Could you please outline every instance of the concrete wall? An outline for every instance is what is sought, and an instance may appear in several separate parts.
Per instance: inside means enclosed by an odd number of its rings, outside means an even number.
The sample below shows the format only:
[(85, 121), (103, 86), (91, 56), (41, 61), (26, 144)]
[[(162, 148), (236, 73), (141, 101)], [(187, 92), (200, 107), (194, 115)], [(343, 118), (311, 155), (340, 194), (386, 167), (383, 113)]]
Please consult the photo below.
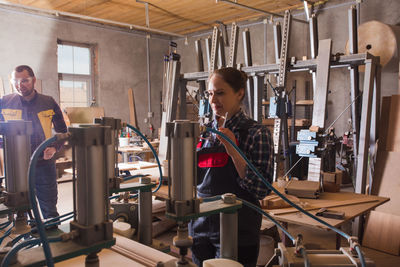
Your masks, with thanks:
[[(98, 65), (95, 86), (95, 94), (98, 106), (104, 107), (106, 116), (120, 118), (124, 121), (129, 121), (128, 89), (133, 87), (138, 121), (143, 133), (150, 134), (143, 122), (148, 110), (147, 93), (146, 50), (145, 37), (143, 33), (134, 32), (114, 27), (108, 27), (93, 23), (81, 23), (77, 20), (63, 19), (52, 16), (27, 13), (20, 10), (0, 7), (0, 76), (3, 80), (6, 93), (12, 92), (8, 82), (8, 76), (15, 66), (22, 64), (30, 65), (34, 70), (37, 77), (42, 80), (42, 93), (53, 96), (59, 102), (59, 96), (57, 66), (57, 39), (81, 43), (96, 44), (98, 51)], [(168, 49), (168, 37), (156, 36), (150, 39), (151, 63), (152, 108), (155, 116), (152, 120), (153, 125), (158, 128), (160, 124), (160, 93), (162, 89), (163, 55)]]
[[(319, 39), (332, 39), (332, 54), (345, 53), (345, 48), (348, 37), (348, 26), (347, 11), (355, 1), (342, 1), (330, 1), (325, 5), (321, 7), (318, 13), (318, 25)], [(244, 63), (243, 55), (242, 32), (245, 27), (250, 31), (253, 65), (260, 65), (266, 63), (275, 63), (273, 40), (273, 28), (271, 24), (264, 25), (262, 21), (253, 21), (240, 24), (240, 35), (238, 49), (238, 56), (237, 63)], [(350, 83), (348, 69), (332, 69), (330, 76), (328, 103), (328, 114), (326, 125), (329, 125), (345, 108), (350, 102)], [(397, 25), (400, 21), (400, 1), (396, 0), (364, 0), (361, 6), (361, 23), (373, 20), (377, 20), (390, 25)], [(308, 25), (296, 22), (292, 22), (289, 56), (294, 56), (299, 59), (305, 56), (310, 57), (309, 38)], [(203, 39), (212, 34), (211, 31), (194, 34), (188, 39), (188, 45), (184, 45), (184, 40), (178, 40), (178, 51), (182, 56), (182, 72), (189, 72), (196, 71), (194, 40)], [(382, 69), (382, 95), (386, 95), (399, 94), (398, 85), (398, 57), (396, 63)], [(304, 99), (305, 91), (305, 82), (311, 79), (310, 74), (306, 73), (289, 73), (287, 85), (291, 89), (294, 78), (297, 82), (297, 99)], [(335, 124), (336, 132), (340, 135), (349, 129), (348, 119), (350, 118), (350, 108)], [(293, 14), (295, 18), (301, 19), (305, 19), (303, 11), (294, 11)], [(304, 108), (299, 108), (298, 115), (301, 117), (305, 115)], [(266, 38), (266, 52), (264, 48), (264, 41)], [(228, 49), (227, 47), (224, 54), (228, 55)], [(230, 36), (230, 27), (228, 27), (228, 36)], [(204, 52), (204, 42), (202, 42)], [(272, 81), (275, 77), (270, 77)]]

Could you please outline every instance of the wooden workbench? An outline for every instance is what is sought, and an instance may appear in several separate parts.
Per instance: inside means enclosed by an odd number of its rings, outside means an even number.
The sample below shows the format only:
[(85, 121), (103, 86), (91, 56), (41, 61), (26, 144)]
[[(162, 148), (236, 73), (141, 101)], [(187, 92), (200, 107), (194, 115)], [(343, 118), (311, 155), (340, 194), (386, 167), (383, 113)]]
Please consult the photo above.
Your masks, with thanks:
[[(300, 204), (312, 214), (315, 215), (320, 208), (325, 207), (331, 210), (343, 212), (346, 214), (344, 219), (334, 219), (319, 217), (338, 229), (344, 224), (359, 216), (367, 213), (376, 207), (390, 200), (389, 198), (376, 196), (359, 194), (348, 192), (331, 193), (325, 192), (320, 195), (319, 199), (308, 199), (300, 198)], [(267, 210), (273, 217), (287, 226), (288, 223), (327, 230), (329, 230), (329, 228), (293, 208), (282, 208), (284, 209)], [(151, 168), (134, 172), (144, 174), (149, 174), (152, 178), (153, 181), (158, 181), (159, 174), (158, 172), (158, 168)], [(163, 185), (155, 195), (161, 198), (166, 199), (168, 196), (168, 187)], [(337, 235), (337, 247), (339, 244), (340, 239)]]

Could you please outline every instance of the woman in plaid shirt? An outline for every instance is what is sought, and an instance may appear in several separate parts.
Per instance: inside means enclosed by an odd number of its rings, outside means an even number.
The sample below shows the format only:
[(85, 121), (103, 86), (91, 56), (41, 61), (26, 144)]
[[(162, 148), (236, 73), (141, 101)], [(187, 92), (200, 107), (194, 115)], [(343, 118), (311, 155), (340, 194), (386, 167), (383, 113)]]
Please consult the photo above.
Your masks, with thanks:
[[(247, 77), (245, 73), (234, 68), (223, 68), (217, 70), (210, 76), (208, 90), (209, 100), (216, 118), (208, 126), (217, 129), (233, 140), (268, 181), (272, 182), (273, 170), (273, 143), (271, 135), (268, 129), (246, 116), (241, 109), (242, 100), (244, 100)], [(269, 193), (268, 189), (256, 175), (248, 168), (246, 163), (235, 149), (225, 140), (213, 134), (204, 133), (197, 147), (198, 151), (198, 197), (209, 197), (226, 193), (233, 193), (238, 197), (260, 206), (259, 201)], [(203, 260), (219, 257), (220, 250), (219, 215), (205, 216), (191, 222), (190, 227), (190, 233), (193, 238), (192, 254), (194, 263), (202, 267)], [(259, 248), (259, 234), (261, 223), (261, 215), (247, 207), (243, 206), (238, 213), (238, 261), (245, 266), (256, 266)]]

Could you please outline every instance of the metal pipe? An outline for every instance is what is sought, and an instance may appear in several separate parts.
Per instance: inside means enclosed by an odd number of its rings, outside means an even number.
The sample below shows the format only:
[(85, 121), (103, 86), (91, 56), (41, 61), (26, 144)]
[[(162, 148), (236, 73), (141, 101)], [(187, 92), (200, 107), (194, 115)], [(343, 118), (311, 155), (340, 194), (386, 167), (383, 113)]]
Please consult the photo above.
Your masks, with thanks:
[(238, 212), (232, 213), (220, 213), (220, 258), (226, 258), (234, 260), (237, 260), (238, 252)]
[(304, 8), (307, 21), (309, 21), (310, 17), (310, 15), (308, 7), (308, 3), (307, 1), (303, 1)]
[[(152, 245), (152, 193), (150, 189), (147, 190), (140, 190), (139, 194), (138, 221), (138, 234), (139, 242), (145, 245)], [(148, 177), (141, 177), (141, 184), (150, 184), (152, 180)]]
[(61, 16), (75, 18), (99, 23), (103, 23), (128, 28), (132, 30), (136, 30), (145, 32), (158, 34), (165, 35), (173, 37), (186, 37), (183, 35), (170, 32), (142, 26), (133, 24), (124, 23), (106, 19), (97, 18), (89, 16), (81, 15), (73, 13), (55, 10), (50, 10), (33, 7), (28, 6), (14, 3), (10, 3), (4, 0), (0, 0), (0, 4), (7, 6), (20, 8), (32, 11), (44, 13), (54, 15), (58, 17)]
[(77, 212), (77, 223), (83, 226), (90, 226), (102, 223), (106, 220), (106, 213), (105, 208), (107, 208), (105, 195), (107, 195), (108, 189), (107, 160), (106, 152), (107, 148), (111, 143), (111, 130), (109, 126), (102, 126), (94, 124), (77, 127), (70, 127), (69, 129), (72, 134), (71, 144), (75, 147), (74, 152), (77, 173), (76, 192)]
[(24, 205), (28, 205), (29, 202), (28, 197), (28, 179), (27, 175), (30, 161), (31, 149), (30, 137), (33, 133), (32, 122), (20, 120), (21, 121), (10, 121), (0, 122), (0, 134), (2, 134), (4, 138), (4, 156), (5, 176), (5, 180), (7, 196), (5, 204), (8, 206), (14, 207)]
[(150, 37), (148, 34), (146, 37), (146, 50), (147, 68), (147, 80), (148, 98), (148, 117), (152, 117), (151, 100), (151, 88), (150, 69), (150, 45), (149, 41)]
[[(283, 18), (284, 16), (280, 14), (275, 13), (267, 11), (252, 7), (235, 2), (234, 2), (227, 0), (217, 0), (217, 2), (219, 1), (227, 3), (232, 5), (239, 6), (246, 9), (254, 11), (265, 14)], [(307, 21), (305, 21), (298, 19), (292, 19), (295, 21), (303, 23), (307, 23)]]

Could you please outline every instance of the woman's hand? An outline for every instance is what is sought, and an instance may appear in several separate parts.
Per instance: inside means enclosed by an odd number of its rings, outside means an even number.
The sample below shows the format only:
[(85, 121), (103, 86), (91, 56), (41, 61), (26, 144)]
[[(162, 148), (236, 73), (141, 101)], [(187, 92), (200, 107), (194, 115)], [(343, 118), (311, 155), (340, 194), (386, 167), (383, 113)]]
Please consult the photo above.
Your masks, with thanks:
[(56, 152), (56, 148), (54, 147), (48, 147), (44, 150), (43, 159), (45, 160), (49, 160), (53, 157)]
[[(217, 137), (223, 145), (224, 145), (227, 152), (231, 157), (232, 155), (235, 150), (231, 144), (229, 142), (219, 135), (217, 135)], [(236, 144), (236, 138), (233, 132), (227, 128), (223, 128), (221, 127), (217, 130), (219, 131), (228, 137), (232, 142)]]

